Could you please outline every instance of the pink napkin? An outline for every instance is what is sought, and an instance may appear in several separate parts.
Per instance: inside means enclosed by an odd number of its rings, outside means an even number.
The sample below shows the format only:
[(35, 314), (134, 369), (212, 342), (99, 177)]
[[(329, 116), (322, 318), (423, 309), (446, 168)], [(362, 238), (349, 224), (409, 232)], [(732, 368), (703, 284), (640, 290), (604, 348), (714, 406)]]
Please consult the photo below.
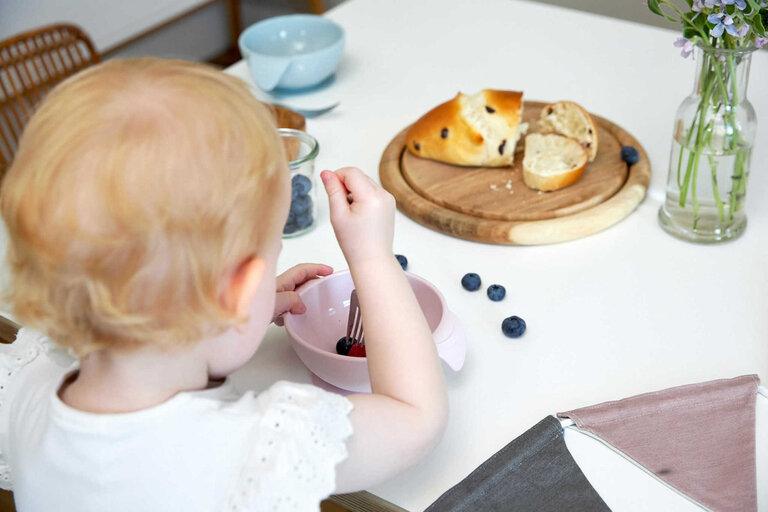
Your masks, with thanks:
[(715, 511), (757, 511), (755, 437), (755, 403), (759, 380), (756, 374), (671, 388), (557, 414), (561, 417), (572, 419), (579, 428), (593, 433), (620, 450), (669, 484), (703, 505)]

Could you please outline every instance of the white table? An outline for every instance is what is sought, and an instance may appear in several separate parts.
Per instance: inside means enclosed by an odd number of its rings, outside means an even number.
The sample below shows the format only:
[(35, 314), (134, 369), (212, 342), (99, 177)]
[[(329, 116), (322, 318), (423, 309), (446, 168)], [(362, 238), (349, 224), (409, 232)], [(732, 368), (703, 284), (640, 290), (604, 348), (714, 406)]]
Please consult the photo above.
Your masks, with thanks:
[[(694, 63), (683, 59), (672, 45), (679, 31), (667, 30), (520, 0), (402, 0), (396, 1), (350, 0), (327, 14), (347, 30), (347, 45), (335, 85), (344, 101), (334, 112), (308, 121), (308, 131), (320, 141), (319, 170), (355, 164), (377, 180), (380, 155), (395, 134), (433, 106), (463, 91), (469, 93), (485, 88), (521, 89), (529, 100), (571, 99), (626, 128), (640, 141), (650, 156), (654, 174), (647, 198), (631, 216), (610, 229), (584, 239), (556, 245), (532, 247), (493, 246), (459, 240), (428, 229), (397, 213), (394, 249), (409, 258), (409, 269), (437, 284), (469, 333), (467, 361), (461, 373), (446, 372), (451, 404), (451, 418), (443, 441), (424, 462), (371, 492), (408, 510), (421, 510), (503, 446), (547, 414), (678, 385), (750, 373), (768, 378), (768, 205), (762, 196), (768, 192), (768, 93), (768, 51), (753, 55), (750, 95), (760, 121), (746, 206), (750, 225), (740, 240), (717, 246), (692, 245), (670, 237), (656, 223), (657, 210), (663, 200), (674, 112), (693, 86)], [(237, 375), (246, 384), (263, 386), (282, 375), (306, 381), (310, 378), (287, 344), (282, 330), (273, 328), (251, 364)], [(346, 267), (322, 203), (318, 228), (307, 236), (285, 241), (280, 269), (308, 260)], [(507, 299), (492, 304), (483, 293), (465, 293), (458, 281), (469, 271), (480, 273), (485, 284), (500, 283), (508, 288)], [(500, 330), (501, 319), (514, 313), (525, 319), (529, 330), (520, 340), (505, 339)], [(249, 80), (248, 67), (241, 61), (229, 71)]]

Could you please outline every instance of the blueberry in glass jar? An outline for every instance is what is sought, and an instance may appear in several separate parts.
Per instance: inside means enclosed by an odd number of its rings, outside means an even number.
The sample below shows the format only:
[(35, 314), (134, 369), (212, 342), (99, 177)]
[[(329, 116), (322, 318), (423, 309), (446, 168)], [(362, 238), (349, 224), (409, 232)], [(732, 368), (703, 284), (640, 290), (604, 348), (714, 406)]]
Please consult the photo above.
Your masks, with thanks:
[(308, 177), (301, 174), (298, 174), (293, 177), (291, 181), (292, 189), (292, 198), (308, 194), (312, 187), (312, 182)]
[(295, 219), (295, 224), (299, 230), (304, 229), (312, 225), (313, 219), (312, 211), (310, 210), (296, 216)]
[(290, 212), (297, 216), (298, 216), (312, 210), (313, 203), (312, 198), (307, 195), (301, 195), (292, 200), (290, 208)]

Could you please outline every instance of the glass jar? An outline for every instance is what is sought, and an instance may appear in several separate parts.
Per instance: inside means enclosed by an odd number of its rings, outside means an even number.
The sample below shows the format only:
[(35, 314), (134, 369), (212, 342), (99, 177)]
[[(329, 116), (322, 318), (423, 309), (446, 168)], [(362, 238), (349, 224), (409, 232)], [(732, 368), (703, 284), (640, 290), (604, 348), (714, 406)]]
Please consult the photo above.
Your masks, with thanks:
[(312, 230), (316, 226), (317, 208), (317, 200), (316, 187), (314, 181), (314, 162), (319, 150), (318, 141), (305, 132), (293, 129), (280, 128), (279, 132), (284, 144), (289, 161), (291, 184), (291, 204), (288, 217), (283, 230), (283, 238), (290, 238), (302, 235)]
[(696, 48), (696, 74), (694, 90), (680, 105), (675, 118), (665, 203), (661, 206), (658, 216), (661, 227), (673, 236), (692, 242), (713, 243), (737, 238), (745, 230), (747, 222), (744, 206), (750, 167), (750, 160), (756, 133), (757, 122), (754, 108), (746, 97), (751, 56), (756, 48), (724, 49), (701, 45)]

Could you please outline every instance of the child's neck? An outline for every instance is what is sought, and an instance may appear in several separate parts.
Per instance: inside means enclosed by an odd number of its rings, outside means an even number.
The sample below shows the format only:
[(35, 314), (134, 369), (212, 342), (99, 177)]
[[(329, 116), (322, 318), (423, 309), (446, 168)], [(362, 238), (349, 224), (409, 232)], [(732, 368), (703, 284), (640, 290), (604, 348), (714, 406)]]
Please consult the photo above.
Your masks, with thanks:
[(63, 402), (76, 409), (94, 413), (124, 413), (148, 408), (159, 404), (169, 399), (179, 392), (204, 389), (208, 382), (208, 370), (206, 360), (197, 349), (165, 352), (150, 348), (145, 348), (129, 352), (118, 352), (111, 350), (102, 350), (88, 354), (80, 359), (80, 370), (74, 381), (64, 384), (58, 393)]

